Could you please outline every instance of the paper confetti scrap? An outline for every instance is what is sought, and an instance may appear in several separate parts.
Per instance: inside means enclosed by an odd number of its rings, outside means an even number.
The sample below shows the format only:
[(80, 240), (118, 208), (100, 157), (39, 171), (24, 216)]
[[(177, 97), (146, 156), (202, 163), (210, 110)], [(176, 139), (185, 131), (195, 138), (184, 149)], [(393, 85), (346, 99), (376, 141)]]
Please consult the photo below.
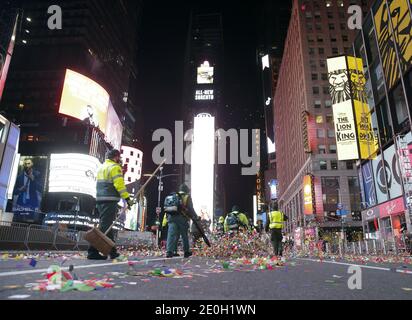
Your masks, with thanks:
[(26, 299), (30, 297), (30, 295), (11, 295), (13, 296), (9, 296), (8, 299)]

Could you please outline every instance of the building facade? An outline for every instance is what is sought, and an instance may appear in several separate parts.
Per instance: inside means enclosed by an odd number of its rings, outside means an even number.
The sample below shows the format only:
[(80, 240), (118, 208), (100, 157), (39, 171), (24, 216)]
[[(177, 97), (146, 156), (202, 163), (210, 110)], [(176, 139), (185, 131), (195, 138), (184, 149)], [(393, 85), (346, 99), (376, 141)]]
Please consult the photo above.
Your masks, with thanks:
[[(293, 7), (273, 104), (276, 148), (277, 173), (279, 182), (278, 195), (280, 208), (290, 217), (286, 231), (291, 232), (299, 227), (319, 227), (325, 230), (341, 228), (343, 221), (337, 214), (337, 210), (342, 207), (348, 214), (345, 219), (345, 226), (360, 229), (361, 225), (360, 218), (361, 204), (359, 179), (354, 161), (341, 162), (337, 161), (335, 135), (326, 61), (327, 57), (351, 52), (355, 31), (348, 28), (348, 7), (352, 4), (360, 5), (366, 14), (369, 1), (303, 1), (293, 0)], [(311, 198), (312, 211), (304, 210), (304, 178), (311, 175)]]
[(373, 130), (378, 141), (378, 154), (372, 159), (358, 162), (359, 175), (361, 182), (364, 209), (362, 213), (362, 219), (365, 235), (369, 239), (399, 240), (403, 234), (412, 232), (411, 219), (411, 153), (412, 139), (411, 128), (412, 82), (411, 59), (412, 54), (411, 27), (412, 14), (410, 1), (404, 0), (376, 0), (363, 23), (362, 30), (358, 33), (354, 42), (354, 55), (363, 61), (365, 80), (365, 91), (371, 115)]

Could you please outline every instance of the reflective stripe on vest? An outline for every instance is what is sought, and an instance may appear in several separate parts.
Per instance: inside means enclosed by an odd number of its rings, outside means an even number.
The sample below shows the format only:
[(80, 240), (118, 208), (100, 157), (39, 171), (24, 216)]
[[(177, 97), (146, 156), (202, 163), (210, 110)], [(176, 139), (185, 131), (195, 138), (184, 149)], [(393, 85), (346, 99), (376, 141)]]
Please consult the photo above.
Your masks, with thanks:
[(269, 228), (272, 229), (282, 229), (283, 227), (284, 222), (283, 213), (279, 211), (272, 211), (270, 214), (269, 219), (270, 217), (270, 223)]
[(111, 164), (105, 163), (99, 170), (97, 175), (96, 192), (96, 202), (103, 201), (120, 201), (120, 195), (113, 184), (114, 178), (110, 176), (110, 171), (119, 164)]

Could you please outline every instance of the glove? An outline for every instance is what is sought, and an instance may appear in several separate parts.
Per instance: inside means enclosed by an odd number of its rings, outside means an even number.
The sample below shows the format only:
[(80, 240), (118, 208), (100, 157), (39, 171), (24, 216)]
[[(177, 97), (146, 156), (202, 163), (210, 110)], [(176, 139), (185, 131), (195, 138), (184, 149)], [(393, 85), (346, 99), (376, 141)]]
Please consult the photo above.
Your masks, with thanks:
[(129, 199), (126, 199), (128, 207), (129, 211), (134, 204), (135, 206), (135, 203), (132, 199), (128, 198)]

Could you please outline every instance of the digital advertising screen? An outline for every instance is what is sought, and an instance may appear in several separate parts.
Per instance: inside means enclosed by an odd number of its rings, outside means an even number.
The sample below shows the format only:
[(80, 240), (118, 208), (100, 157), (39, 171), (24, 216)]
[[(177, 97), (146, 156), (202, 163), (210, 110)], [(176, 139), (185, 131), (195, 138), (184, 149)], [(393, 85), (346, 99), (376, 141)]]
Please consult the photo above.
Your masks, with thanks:
[(83, 75), (74, 71), (67, 69), (64, 84), (60, 105), (59, 112), (61, 114), (73, 117), (86, 122), (92, 126), (100, 129), (104, 133), (106, 133), (106, 124), (110, 98), (108, 92), (102, 87), (94, 81)]
[(214, 67), (211, 67), (208, 61), (205, 61), (201, 66), (197, 68), (197, 84), (213, 84), (214, 82)]
[(106, 136), (106, 141), (112, 145), (115, 149), (120, 150), (122, 141), (123, 130), (123, 126), (111, 102), (109, 102), (109, 106), (107, 116), (107, 120), (105, 136)]
[(101, 164), (98, 159), (88, 155), (80, 154), (52, 154), (50, 159), (49, 178), (49, 193), (76, 193), (88, 195), (96, 198), (96, 183), (97, 171)]

